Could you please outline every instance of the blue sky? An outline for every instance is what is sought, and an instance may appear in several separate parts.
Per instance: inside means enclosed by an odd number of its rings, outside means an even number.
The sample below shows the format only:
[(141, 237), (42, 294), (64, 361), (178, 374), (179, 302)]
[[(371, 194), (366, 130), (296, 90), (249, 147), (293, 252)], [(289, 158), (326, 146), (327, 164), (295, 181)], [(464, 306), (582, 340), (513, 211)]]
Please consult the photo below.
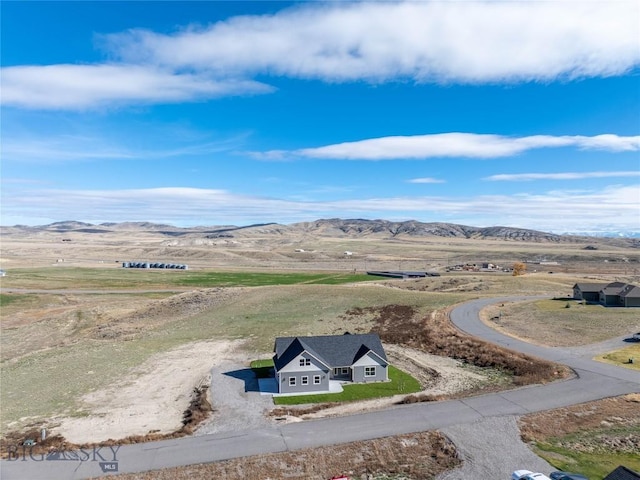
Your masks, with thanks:
[(423, 1), (417, 2), (10, 2), (2, 2), (1, 225), (37, 225), (69, 219), (90, 222), (150, 221), (181, 226), (295, 222), (336, 217), (447, 222), (478, 226), (502, 225), (558, 232), (640, 232), (640, 4), (636, 1)]

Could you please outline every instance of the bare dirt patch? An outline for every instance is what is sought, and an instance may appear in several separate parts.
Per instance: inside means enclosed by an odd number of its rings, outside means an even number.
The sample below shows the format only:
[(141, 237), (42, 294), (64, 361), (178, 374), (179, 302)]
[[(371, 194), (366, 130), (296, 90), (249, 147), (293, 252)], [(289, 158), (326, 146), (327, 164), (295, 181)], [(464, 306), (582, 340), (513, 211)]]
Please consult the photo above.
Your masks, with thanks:
[(160, 434), (173, 432), (180, 429), (182, 425), (184, 411), (188, 407), (192, 390), (202, 384), (208, 382), (208, 376), (211, 365), (229, 358), (237, 357), (241, 341), (221, 341), (199, 342), (185, 345), (168, 352), (153, 356), (139, 367), (130, 372), (118, 382), (104, 389), (93, 392), (83, 397), (84, 416), (59, 418), (55, 420), (59, 425), (54, 429), (54, 433), (61, 435), (71, 443), (82, 444), (147, 434), (151, 432)]

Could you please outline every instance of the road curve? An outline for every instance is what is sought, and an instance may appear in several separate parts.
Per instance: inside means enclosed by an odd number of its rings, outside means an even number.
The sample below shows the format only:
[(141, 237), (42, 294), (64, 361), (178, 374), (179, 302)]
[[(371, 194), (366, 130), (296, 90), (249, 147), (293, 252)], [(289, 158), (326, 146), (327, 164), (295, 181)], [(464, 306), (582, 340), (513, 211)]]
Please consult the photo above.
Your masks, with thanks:
[(384, 410), (335, 418), (328, 418), (244, 431), (227, 432), (101, 449), (97, 452), (89, 450), (78, 459), (50, 461), (19, 450), (8, 460), (0, 462), (0, 475), (3, 480), (24, 479), (80, 479), (104, 475), (103, 469), (117, 467), (118, 473), (128, 473), (217, 461), (259, 454), (272, 453), (324, 446), (442, 428), (479, 421), (484, 418), (508, 415), (521, 415), (629, 393), (640, 392), (640, 372), (591, 361), (580, 348), (552, 348), (532, 345), (497, 332), (479, 321), (479, 312), (485, 306), (493, 303), (531, 299), (536, 297), (506, 297), (466, 302), (452, 311), (451, 319), (458, 328), (482, 339), (525, 353), (568, 365), (577, 373), (576, 378), (543, 385), (530, 386), (502, 392), (449, 401), (398, 406)]

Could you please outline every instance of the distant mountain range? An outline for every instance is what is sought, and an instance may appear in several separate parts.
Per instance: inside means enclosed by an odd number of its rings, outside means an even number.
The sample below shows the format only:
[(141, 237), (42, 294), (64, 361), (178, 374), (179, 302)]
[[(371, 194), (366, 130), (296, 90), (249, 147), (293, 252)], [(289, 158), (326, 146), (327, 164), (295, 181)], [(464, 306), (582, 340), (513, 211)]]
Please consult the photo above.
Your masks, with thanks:
[[(310, 235), (320, 237), (354, 238), (363, 237), (393, 238), (410, 237), (441, 237), (446, 238), (489, 239), (552, 243), (578, 243), (598, 239), (605, 240), (601, 234), (557, 234), (527, 229), (500, 226), (488, 227), (475, 227), (441, 222), (425, 223), (417, 221), (394, 222), (385, 220), (343, 219), (333, 218), (285, 225), (276, 223), (258, 224), (243, 226), (215, 226), (177, 227), (170, 225), (145, 222), (130, 222), (93, 224), (75, 221), (64, 221), (41, 226), (26, 226), (0, 227), (2, 235), (55, 233), (66, 234), (72, 233), (99, 234), (119, 233), (130, 231), (174, 237), (181, 236), (195, 236), (207, 238), (225, 238), (281, 235)], [(618, 239), (627, 245), (640, 246), (640, 232), (611, 234), (609, 240)]]

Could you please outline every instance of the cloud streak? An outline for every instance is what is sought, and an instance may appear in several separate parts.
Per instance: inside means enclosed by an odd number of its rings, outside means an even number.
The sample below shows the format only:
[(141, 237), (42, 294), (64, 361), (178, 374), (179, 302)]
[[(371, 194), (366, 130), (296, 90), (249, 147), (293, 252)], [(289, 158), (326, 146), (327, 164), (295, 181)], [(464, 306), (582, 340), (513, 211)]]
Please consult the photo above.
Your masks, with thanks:
[[(556, 190), (540, 194), (486, 195), (455, 199), (435, 196), (397, 197), (377, 197), (335, 201), (296, 201), (291, 199), (242, 195), (224, 190), (170, 187), (164, 188), (121, 190), (69, 190), (33, 189), (28, 192), (12, 193), (5, 188), (2, 192), (3, 219), (40, 218), (44, 222), (70, 218), (96, 223), (110, 221), (150, 221), (183, 225), (243, 224), (274, 221), (284, 223), (334, 216), (338, 210), (343, 217), (414, 219), (425, 221), (437, 220), (477, 226), (503, 225), (557, 232), (571, 231), (602, 230), (604, 224), (608, 230), (640, 230), (638, 207), (640, 200), (640, 184), (629, 186), (610, 186), (600, 190)], [(576, 216), (575, 211), (590, 211), (588, 216)]]
[(591, 136), (558, 136), (540, 135), (521, 137), (512, 137), (490, 134), (482, 134), (453, 132), (447, 133), (411, 136), (391, 136), (336, 144), (313, 148), (298, 149), (293, 151), (275, 150), (254, 154), (258, 158), (269, 160), (292, 158), (332, 159), (341, 160), (367, 160), (422, 159), (442, 157), (495, 158), (512, 156), (534, 149), (571, 147), (586, 150), (603, 150), (615, 152), (634, 151), (640, 150), (640, 136), (621, 136), (610, 134)]
[(416, 178), (408, 180), (408, 183), (417, 184), (434, 184), (445, 183), (445, 181), (444, 180), (428, 177), (424, 177), (420, 178)]
[[(215, 141), (203, 141), (199, 138), (197, 143), (193, 142), (188, 143), (183, 138), (179, 142), (171, 143), (163, 148), (158, 141), (148, 148), (128, 145), (135, 142), (121, 140), (112, 136), (98, 136), (87, 134), (49, 136), (42, 134), (31, 136), (9, 136), (3, 140), (1, 148), (3, 162), (48, 163), (131, 160), (159, 160), (169, 158), (181, 158), (193, 156), (202, 156), (220, 152), (236, 150), (243, 141), (246, 135), (241, 135)], [(157, 136), (163, 135), (161, 129)], [(139, 143), (141, 135), (137, 137)]]
[(212, 78), (199, 73), (181, 73), (146, 65), (118, 64), (79, 65), (61, 64), (63, 65), (6, 67), (1, 70), (2, 86), (2, 104), (29, 109), (55, 110), (60, 109), (79, 110), (135, 104), (173, 103), (185, 102), (236, 95), (259, 94), (273, 91), (272, 87), (251, 80), (221, 79)]
[(635, 177), (640, 177), (640, 171), (602, 171), (600, 172), (574, 172), (552, 173), (535, 173), (513, 174), (502, 174), (494, 175), (484, 178), (484, 180), (493, 181), (523, 181), (546, 180), (576, 180), (596, 178)]
[(621, 75), (640, 66), (640, 50), (638, 46), (640, 5), (636, 1), (578, 2), (557, 0), (552, 2), (501, 2), (487, 1), (465, 2), (372, 2), (304, 4), (270, 15), (233, 17), (205, 27), (190, 27), (167, 35), (139, 28), (101, 36), (109, 62), (87, 65), (73, 64), (9, 66), (2, 69), (2, 104), (23, 108), (80, 110), (126, 105), (201, 101), (225, 96), (268, 93), (274, 89), (254, 78), (281, 77), (337, 82), (367, 81), (373, 83), (400, 81), (447, 84), (485, 84), (564, 80)]

